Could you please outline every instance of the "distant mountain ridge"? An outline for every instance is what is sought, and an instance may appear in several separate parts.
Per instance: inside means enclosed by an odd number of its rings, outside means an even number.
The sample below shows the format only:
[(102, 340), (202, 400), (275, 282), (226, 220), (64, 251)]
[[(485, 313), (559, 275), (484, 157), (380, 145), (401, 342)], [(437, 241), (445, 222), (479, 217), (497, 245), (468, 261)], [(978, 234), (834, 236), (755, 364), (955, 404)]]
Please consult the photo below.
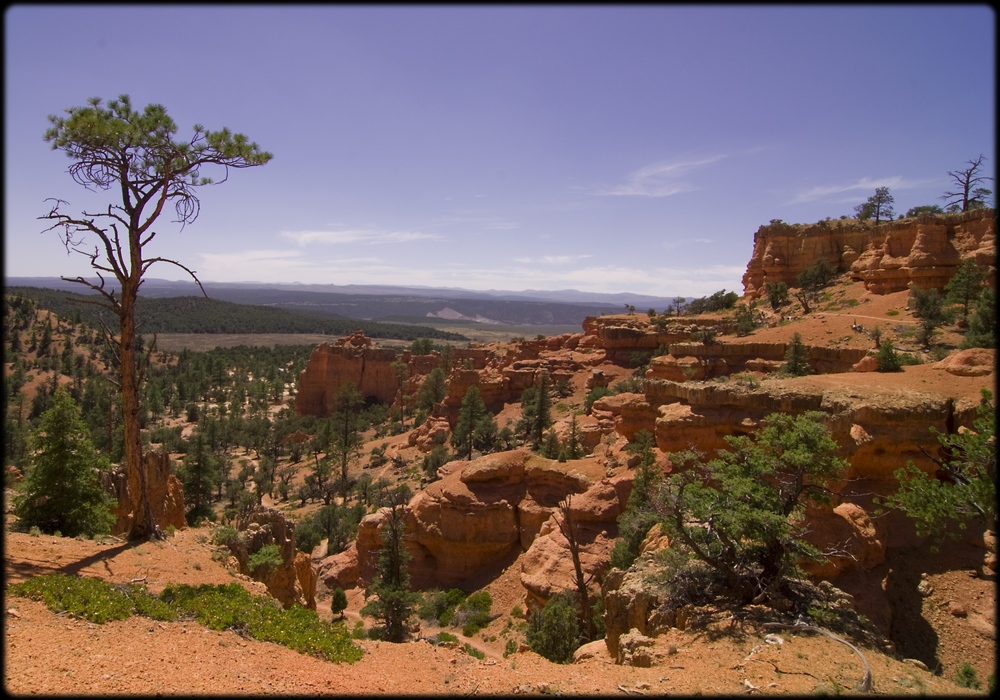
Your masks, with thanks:
[[(587, 317), (622, 311), (627, 304), (642, 310), (653, 308), (664, 310), (672, 304), (672, 298), (627, 293), (607, 294), (571, 290), (479, 291), (451, 288), (412, 287), (380, 285), (343, 285), (232, 283), (204, 282), (203, 286), (210, 298), (239, 304), (262, 305), (317, 314), (367, 320), (403, 322), (445, 317), (462, 318), (490, 324), (533, 325), (579, 324)], [(201, 295), (197, 285), (189, 281), (173, 281), (151, 278), (144, 280), (140, 292), (141, 296), (152, 298)], [(39, 287), (82, 293), (87, 292), (82, 285), (51, 277), (6, 277), (5, 285)]]

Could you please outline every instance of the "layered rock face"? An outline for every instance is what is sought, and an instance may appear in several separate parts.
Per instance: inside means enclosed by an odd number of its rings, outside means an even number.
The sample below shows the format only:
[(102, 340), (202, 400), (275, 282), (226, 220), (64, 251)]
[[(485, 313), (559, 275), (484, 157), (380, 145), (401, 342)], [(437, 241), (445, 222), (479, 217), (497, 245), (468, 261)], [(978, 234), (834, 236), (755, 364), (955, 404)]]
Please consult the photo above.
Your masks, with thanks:
[(782, 281), (796, 287), (798, 274), (824, 256), (839, 272), (850, 272), (852, 279), (863, 282), (868, 292), (883, 294), (906, 290), (911, 284), (923, 288), (943, 288), (964, 258), (972, 258), (992, 278), (996, 273), (995, 209), (982, 209), (963, 213), (943, 215), (928, 215), (874, 226), (869, 223), (852, 221), (822, 221), (813, 225), (792, 225), (781, 223), (761, 226), (755, 234), (753, 253), (743, 280), (745, 294), (755, 299), (763, 294), (765, 283)]
[[(477, 573), (531, 547), (563, 499), (576, 493), (574, 508), (582, 528), (580, 538), (597, 558), (601, 546), (599, 532), (611, 532), (622, 502), (618, 503), (623, 488), (600, 488), (598, 493), (586, 495), (593, 486), (600, 485), (601, 467), (563, 464), (534, 455), (525, 449), (487, 455), (475, 460), (450, 462), (442, 468), (443, 477), (413, 497), (404, 514), (406, 547), (411, 556), (409, 568), (413, 588), (453, 587)], [(381, 511), (363, 518), (355, 542), (344, 552), (323, 559), (318, 572), (328, 586), (347, 588), (372, 581), (379, 549), (383, 543), (381, 529), (386, 515)], [(540, 567), (550, 566), (546, 554), (535, 557)], [(593, 571), (602, 564), (585, 559)], [(557, 559), (564, 554), (552, 552)]]
[(727, 447), (725, 436), (747, 434), (755, 431), (764, 417), (775, 412), (798, 414), (808, 411), (820, 411), (826, 415), (825, 422), (851, 465), (847, 478), (867, 478), (892, 482), (892, 472), (910, 460), (929, 472), (935, 465), (923, 452), (936, 453), (939, 445), (930, 428), (944, 432), (958, 424), (971, 424), (975, 406), (955, 406), (954, 400), (910, 391), (876, 388), (863, 392), (849, 388), (809, 389), (789, 379), (753, 387), (732, 383), (690, 382), (680, 383), (663, 380), (648, 380), (646, 387), (646, 402), (659, 408), (653, 431), (659, 448), (665, 452), (681, 451), (694, 446), (708, 454)]
[(348, 384), (353, 384), (364, 397), (373, 397), (382, 403), (392, 403), (399, 389), (399, 380), (391, 365), (396, 359), (395, 350), (373, 348), (366, 337), (361, 343), (356, 336), (339, 340), (334, 346), (324, 343), (313, 349), (306, 367), (300, 375), (295, 402), (297, 415), (327, 416), (331, 414), (337, 393)]
[[(182, 485), (176, 476), (170, 473), (170, 459), (168, 454), (161, 452), (151, 452), (144, 455), (149, 499), (155, 522), (160, 529), (166, 529), (169, 525), (179, 529), (186, 526)], [(102, 485), (117, 501), (116, 507), (112, 512), (115, 517), (112, 534), (116, 536), (126, 535), (131, 529), (136, 505), (128, 486), (128, 481), (124, 469), (119, 468), (112, 471), (101, 474)]]
[[(784, 357), (788, 347), (786, 343), (733, 342), (706, 345), (698, 343), (677, 343), (668, 345), (669, 354), (651, 358), (645, 377), (675, 381), (701, 380), (724, 376), (746, 370), (767, 372), (777, 370), (784, 362)], [(834, 373), (851, 371), (867, 354), (867, 350), (852, 348), (833, 348), (821, 346), (806, 346), (810, 363), (817, 373)]]

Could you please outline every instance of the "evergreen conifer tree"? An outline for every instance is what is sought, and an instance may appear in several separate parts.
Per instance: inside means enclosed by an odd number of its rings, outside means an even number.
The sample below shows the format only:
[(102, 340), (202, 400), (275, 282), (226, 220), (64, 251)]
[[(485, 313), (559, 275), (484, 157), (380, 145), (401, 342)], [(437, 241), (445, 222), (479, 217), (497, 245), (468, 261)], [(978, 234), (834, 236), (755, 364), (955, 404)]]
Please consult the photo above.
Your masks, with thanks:
[(15, 512), (24, 527), (36, 526), (45, 533), (60, 531), (64, 536), (91, 535), (109, 532), (114, 522), (111, 509), (116, 503), (100, 484), (99, 471), (110, 469), (108, 460), (96, 452), (76, 404), (65, 388), (60, 388), (54, 393), (52, 406), (42, 414), (39, 426), (31, 437), (35, 452), (15, 498)]
[(996, 348), (995, 334), (996, 322), (995, 293), (991, 287), (984, 287), (981, 292), (976, 302), (973, 313), (970, 318), (968, 331), (960, 346), (964, 349), (976, 347), (989, 348)]
[(809, 363), (808, 356), (808, 352), (799, 333), (795, 333), (786, 351), (785, 360), (782, 371), (789, 376), (803, 376), (812, 373), (812, 369)]
[(410, 557), (404, 545), (404, 511), (407, 497), (404, 491), (398, 489), (390, 493), (386, 519), (382, 531), (383, 543), (377, 565), (378, 574), (366, 593), (375, 596), (361, 610), (362, 615), (374, 617), (382, 623), (379, 633), (383, 640), (397, 643), (406, 640), (409, 619), (413, 614), (420, 595), (409, 590), (410, 577), (406, 567)]
[(464, 396), (456, 425), (451, 440), (457, 456), (466, 459), (471, 459), (472, 452), (475, 445), (476, 429), (482, 419), (487, 416), (488, 412), (477, 387), (473, 385), (468, 390)]
[(886, 338), (880, 345), (877, 357), (878, 369), (879, 372), (892, 372), (901, 371), (901, 363), (899, 358), (893, 347), (892, 341)]

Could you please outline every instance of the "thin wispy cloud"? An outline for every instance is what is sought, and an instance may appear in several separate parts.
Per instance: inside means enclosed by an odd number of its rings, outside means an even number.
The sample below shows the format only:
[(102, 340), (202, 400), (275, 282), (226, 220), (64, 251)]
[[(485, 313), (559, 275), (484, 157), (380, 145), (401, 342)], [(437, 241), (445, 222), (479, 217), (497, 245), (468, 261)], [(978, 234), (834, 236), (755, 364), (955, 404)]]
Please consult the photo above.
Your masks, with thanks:
[(662, 249), (669, 250), (683, 246), (687, 246), (692, 244), (705, 245), (714, 243), (712, 239), (704, 238), (690, 238), (686, 239), (676, 239), (664, 241), (661, 245)]
[(821, 186), (814, 187), (798, 194), (791, 200), (785, 203), (785, 205), (797, 204), (821, 200), (831, 199), (849, 194), (855, 196), (848, 198), (840, 199), (836, 201), (854, 201), (857, 194), (873, 194), (876, 188), (886, 187), (893, 189), (907, 189), (926, 186), (935, 182), (935, 180), (908, 180), (900, 176), (881, 178), (864, 178), (852, 183)]
[(717, 155), (695, 160), (664, 161), (645, 166), (628, 175), (624, 183), (610, 187), (596, 189), (595, 194), (605, 196), (627, 196), (664, 197), (695, 190), (701, 189), (682, 178), (694, 170), (714, 163), (724, 159), (725, 155)]
[(403, 230), (397, 231), (370, 229), (343, 229), (333, 230), (282, 231), (281, 236), (295, 242), (301, 246), (311, 244), (337, 245), (341, 244), (356, 243), (368, 245), (393, 244), (427, 240), (442, 240), (443, 236), (437, 234)]
[(563, 265), (575, 263), (581, 260), (593, 257), (591, 254), (582, 254), (578, 255), (567, 255), (531, 257), (523, 257), (513, 258), (514, 262), (525, 264)]

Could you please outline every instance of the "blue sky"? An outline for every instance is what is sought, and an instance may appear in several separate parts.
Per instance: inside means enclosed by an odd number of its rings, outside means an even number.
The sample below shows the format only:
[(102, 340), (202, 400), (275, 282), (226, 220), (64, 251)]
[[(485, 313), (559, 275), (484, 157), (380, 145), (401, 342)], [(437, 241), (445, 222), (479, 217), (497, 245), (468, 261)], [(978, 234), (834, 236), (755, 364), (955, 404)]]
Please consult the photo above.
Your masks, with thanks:
[[(42, 233), (48, 196), (67, 200), (71, 211), (112, 202), (108, 193), (89, 195), (65, 172), (70, 161), (42, 140), (48, 116), (96, 97), (130, 95), (135, 106), (163, 103), (186, 139), (195, 123), (243, 132), (275, 156), (263, 167), (232, 172), (227, 183), (201, 189), (201, 217), (182, 231), (165, 216), (149, 253), (181, 261), (206, 281), (297, 282), (323, 284), (393, 284), (515, 290), (536, 289), (702, 296), (723, 288), (739, 291), (757, 227), (773, 218), (806, 223), (850, 213), (880, 186), (889, 186), (898, 212), (934, 202), (949, 186), (948, 172), (985, 153), (988, 176), (995, 167), (995, 16), (988, 6), (647, 6), (461, 7), (217, 6), (9, 6), (5, 18), (5, 276), (89, 275), (85, 259), (66, 253), (55, 233)], [(159, 264), (149, 276), (182, 280), (182, 270)]]

